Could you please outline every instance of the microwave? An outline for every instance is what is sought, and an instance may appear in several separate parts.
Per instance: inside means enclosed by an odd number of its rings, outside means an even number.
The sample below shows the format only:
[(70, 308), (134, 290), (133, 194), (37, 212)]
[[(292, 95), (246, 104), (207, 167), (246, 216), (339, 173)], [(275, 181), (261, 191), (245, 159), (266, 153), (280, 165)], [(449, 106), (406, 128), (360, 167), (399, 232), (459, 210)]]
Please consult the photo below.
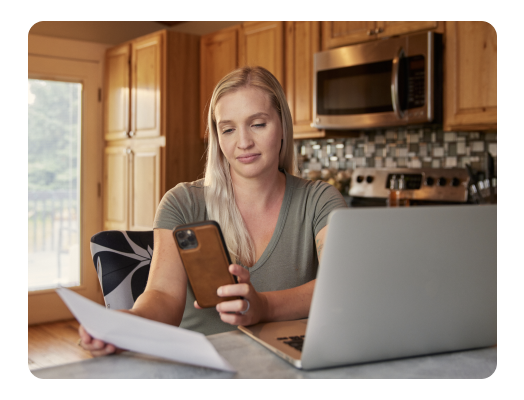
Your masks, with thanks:
[(442, 35), (432, 32), (423, 33), (390, 38), (328, 50), (314, 54), (314, 75), (313, 122), (311, 126), (320, 129), (365, 129), (420, 124), (436, 124), (442, 122)]

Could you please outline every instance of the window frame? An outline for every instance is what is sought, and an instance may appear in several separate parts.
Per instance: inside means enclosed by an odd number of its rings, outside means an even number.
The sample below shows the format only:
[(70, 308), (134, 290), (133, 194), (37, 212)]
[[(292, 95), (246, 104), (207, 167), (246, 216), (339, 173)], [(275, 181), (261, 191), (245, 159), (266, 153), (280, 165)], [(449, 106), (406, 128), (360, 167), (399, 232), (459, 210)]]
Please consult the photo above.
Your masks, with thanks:
[[(81, 154), (80, 169), (80, 260), (81, 278), (80, 285), (68, 288), (103, 305), (103, 297), (90, 253), (90, 236), (102, 230), (102, 195), (101, 190), (103, 171), (102, 167), (103, 161), (102, 107), (100, 92), (103, 80), (104, 54), (109, 45), (32, 35), (28, 35), (28, 79), (39, 79), (78, 82), (83, 83), (82, 98), (82, 130), (80, 150)], [(28, 325), (74, 318), (53, 288), (28, 292)]]

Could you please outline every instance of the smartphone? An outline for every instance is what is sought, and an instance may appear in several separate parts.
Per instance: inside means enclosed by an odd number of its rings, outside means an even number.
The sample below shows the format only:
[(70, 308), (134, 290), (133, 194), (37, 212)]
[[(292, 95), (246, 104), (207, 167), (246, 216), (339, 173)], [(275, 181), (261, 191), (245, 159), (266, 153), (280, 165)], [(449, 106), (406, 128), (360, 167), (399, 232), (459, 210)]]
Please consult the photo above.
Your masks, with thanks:
[(230, 257), (219, 224), (212, 220), (178, 226), (172, 231), (180, 256), (198, 305), (203, 308), (215, 307), (220, 302), (239, 299), (241, 297), (219, 297), (216, 292), (219, 286), (236, 283), (236, 277), (229, 272), (228, 268), (231, 263)]

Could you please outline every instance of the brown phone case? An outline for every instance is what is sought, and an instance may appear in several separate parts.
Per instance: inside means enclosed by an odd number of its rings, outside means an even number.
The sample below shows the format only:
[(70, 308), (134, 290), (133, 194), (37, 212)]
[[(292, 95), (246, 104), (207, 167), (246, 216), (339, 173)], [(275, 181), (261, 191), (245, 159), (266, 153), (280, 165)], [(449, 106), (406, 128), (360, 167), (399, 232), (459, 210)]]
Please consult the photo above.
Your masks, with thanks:
[[(214, 221), (205, 221), (203, 222), (183, 225), (176, 227), (173, 231), (173, 236), (195, 297), (200, 307), (205, 308), (215, 307), (220, 302), (238, 299), (241, 297), (219, 297), (216, 292), (219, 286), (236, 283), (236, 278), (229, 272), (228, 268), (231, 263), (228, 251), (219, 225)], [(182, 248), (177, 237), (177, 232), (182, 231), (192, 231), (196, 239), (197, 243), (196, 247), (190, 248)]]

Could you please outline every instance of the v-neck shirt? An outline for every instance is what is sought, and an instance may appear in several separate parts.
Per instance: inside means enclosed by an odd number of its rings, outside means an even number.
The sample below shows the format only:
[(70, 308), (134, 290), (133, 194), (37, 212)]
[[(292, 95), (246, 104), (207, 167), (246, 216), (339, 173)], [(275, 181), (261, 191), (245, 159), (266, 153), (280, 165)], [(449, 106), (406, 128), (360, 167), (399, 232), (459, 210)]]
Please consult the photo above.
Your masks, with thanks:
[[(315, 279), (318, 267), (318, 259), (316, 251), (315, 238), (319, 231), (327, 225), (329, 213), (335, 209), (347, 206), (342, 196), (335, 187), (322, 181), (310, 181), (286, 173), (286, 183), (284, 196), (275, 229), (270, 241), (262, 254), (255, 264), (249, 268), (251, 284), (259, 292), (282, 290), (299, 286)], [(208, 220), (204, 194), (204, 182), (202, 178), (194, 182), (179, 184), (165, 194), (157, 210), (153, 229), (167, 229), (171, 230), (180, 225)], [(188, 280), (185, 310), (180, 327), (204, 333), (206, 335), (234, 330), (235, 326), (222, 322), (215, 308), (199, 310), (194, 308), (193, 303), (195, 298)]]

